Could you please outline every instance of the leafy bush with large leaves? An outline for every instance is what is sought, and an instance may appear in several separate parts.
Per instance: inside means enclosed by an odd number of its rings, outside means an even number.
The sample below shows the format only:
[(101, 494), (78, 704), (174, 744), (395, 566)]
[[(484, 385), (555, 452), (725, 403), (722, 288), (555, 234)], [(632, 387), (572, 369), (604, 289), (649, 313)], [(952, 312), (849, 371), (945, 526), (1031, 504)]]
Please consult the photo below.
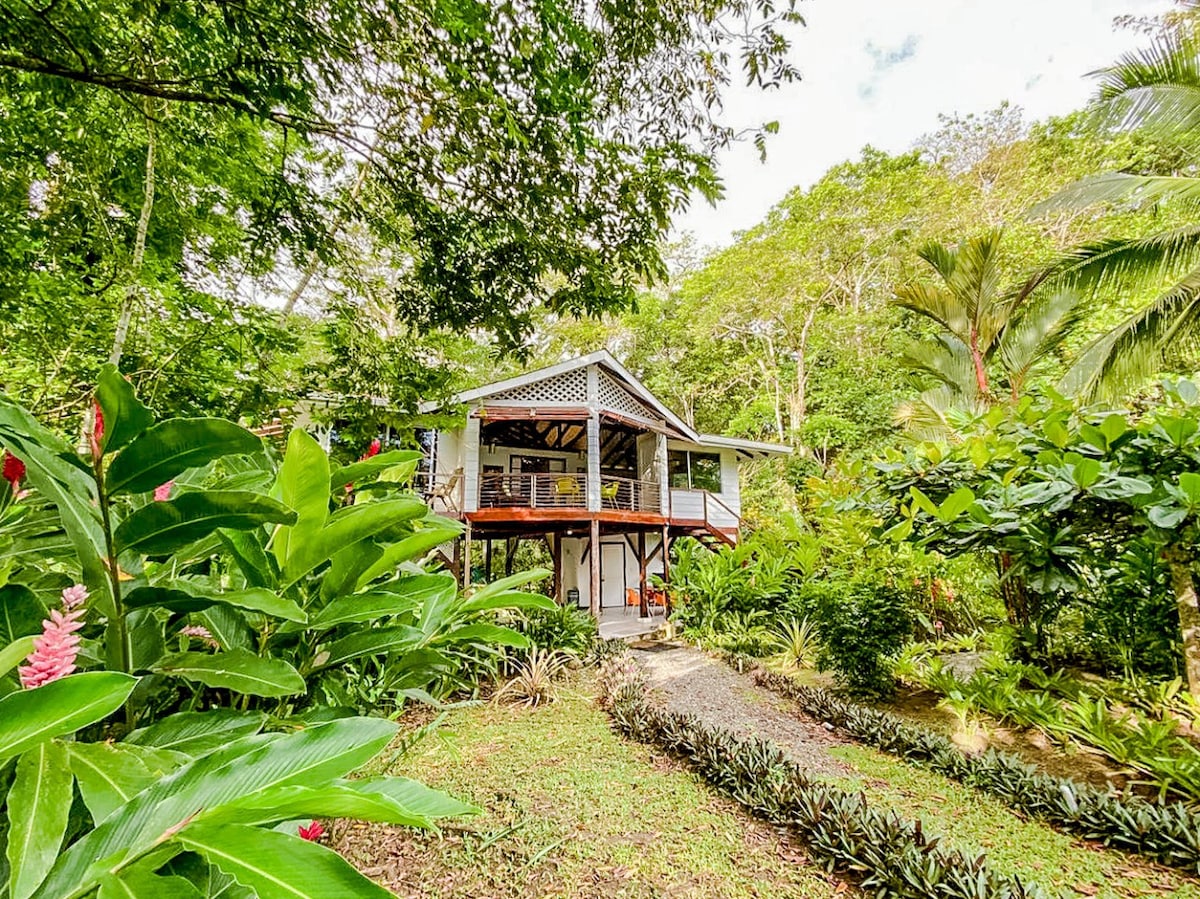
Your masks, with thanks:
[[(514, 589), (544, 574), (535, 571), (461, 595), (452, 576), (424, 570), (416, 561), (458, 534), (457, 523), (435, 517), (405, 486), (417, 457), (396, 451), (335, 468), (311, 436), (294, 431), (281, 461), (252, 433), (219, 418), (155, 420), (112, 366), (103, 371), (83, 454), (14, 403), (0, 396), (0, 445), (21, 463), (6, 471), (0, 501), (0, 789), (7, 796), (0, 826), (0, 897), (232, 896), (387, 895), (326, 849), (296, 837), (295, 819), (334, 816), (429, 827), (437, 816), (468, 813), (471, 808), (409, 781), (393, 778), (344, 779), (395, 739), (396, 725), (353, 713), (458, 684), (477, 659), (529, 641), (494, 619), (499, 609), (546, 609), (553, 600)], [(47, 595), (78, 581), (90, 590), (75, 673), (21, 690), (12, 673), (42, 628)]]

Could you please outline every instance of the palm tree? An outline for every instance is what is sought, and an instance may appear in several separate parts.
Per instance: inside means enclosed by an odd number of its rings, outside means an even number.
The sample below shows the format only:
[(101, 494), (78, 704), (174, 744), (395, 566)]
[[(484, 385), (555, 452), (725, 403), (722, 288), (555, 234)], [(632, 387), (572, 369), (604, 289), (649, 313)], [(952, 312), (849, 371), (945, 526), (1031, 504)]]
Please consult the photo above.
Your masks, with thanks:
[[(1153, 290), (1154, 298), (1084, 350), (1063, 381), (1063, 390), (1089, 398), (1119, 394), (1143, 382), (1162, 368), (1167, 349), (1200, 339), (1200, 225), (1190, 224), (1145, 236), (1105, 240), (1079, 247), (1043, 274), (1062, 283), (1091, 293), (1102, 289)], [(1182, 28), (1158, 38), (1150, 47), (1124, 55), (1115, 65), (1099, 72), (1098, 116), (1119, 130), (1141, 129), (1154, 137), (1185, 146), (1195, 141), (1200, 127), (1200, 43), (1190, 31)], [(1200, 207), (1200, 178), (1187, 176), (1149, 176), (1115, 173), (1088, 178), (1069, 186), (1035, 209), (1033, 214), (1063, 208), (1077, 209), (1107, 203), (1143, 206), (1171, 200), (1189, 214)], [(1200, 3), (1187, 5), (1192, 14), (1200, 13)]]
[(1041, 281), (1033, 280), (1014, 290), (1003, 291), (1000, 258), (1001, 232), (996, 229), (952, 248), (934, 242), (918, 252), (940, 278), (941, 284), (919, 284), (900, 289), (892, 303), (934, 321), (943, 331), (931, 340), (913, 342), (901, 359), (913, 373), (935, 384), (916, 402), (902, 406), (897, 417), (913, 430), (932, 434), (945, 431), (955, 410), (976, 414), (999, 402), (995, 389), (1001, 386), (1014, 403), (1023, 393), (1035, 365), (1059, 345), (1077, 319), (1077, 297), (1071, 290), (1035, 291)]

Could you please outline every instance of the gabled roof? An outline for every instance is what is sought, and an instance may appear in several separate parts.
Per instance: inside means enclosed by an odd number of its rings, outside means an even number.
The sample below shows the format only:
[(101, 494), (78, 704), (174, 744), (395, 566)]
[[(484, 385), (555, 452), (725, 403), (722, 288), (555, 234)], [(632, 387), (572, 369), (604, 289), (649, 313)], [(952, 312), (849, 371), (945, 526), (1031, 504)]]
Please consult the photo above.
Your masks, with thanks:
[[(684, 440), (704, 446), (733, 449), (748, 455), (791, 454), (791, 447), (776, 444), (699, 434), (659, 400), (607, 350), (602, 349), (592, 353), (456, 394), (450, 400), (456, 404), (468, 404), (595, 365), (606, 370), (630, 393), (658, 415)], [(436, 410), (442, 404), (428, 403), (422, 405), (421, 410), (427, 412)]]

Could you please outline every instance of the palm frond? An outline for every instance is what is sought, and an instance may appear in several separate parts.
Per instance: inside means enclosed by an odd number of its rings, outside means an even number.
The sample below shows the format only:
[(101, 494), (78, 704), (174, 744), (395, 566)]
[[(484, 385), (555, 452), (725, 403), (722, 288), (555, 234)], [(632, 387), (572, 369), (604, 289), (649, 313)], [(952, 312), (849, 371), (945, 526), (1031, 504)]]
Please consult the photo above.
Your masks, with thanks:
[(1053, 212), (1068, 210), (1079, 210), (1102, 204), (1122, 204), (1135, 208), (1170, 200), (1192, 203), (1200, 202), (1200, 178), (1140, 176), (1120, 173), (1110, 173), (1085, 178), (1066, 187), (1031, 209), (1028, 215), (1033, 218)]
[(1174, 37), (1161, 39), (1146, 47), (1122, 55), (1114, 65), (1094, 73), (1099, 80), (1098, 113), (1106, 123), (1121, 130), (1146, 129), (1156, 134), (1175, 137), (1200, 128), (1200, 47), (1192, 40)]
[(948, 388), (955, 395), (973, 396), (978, 392), (972, 359), (968, 347), (955, 337), (948, 335), (940, 335), (932, 340), (914, 341), (902, 350), (900, 361), (909, 371), (933, 380)]
[(948, 387), (940, 386), (923, 392), (916, 400), (904, 403), (898, 407), (894, 417), (894, 422), (917, 440), (937, 440), (955, 436), (960, 423), (985, 411), (981, 403), (964, 402), (962, 396), (956, 396)]
[(891, 305), (906, 309), (929, 319), (961, 339), (965, 339), (970, 331), (970, 321), (963, 306), (951, 292), (936, 286), (917, 284), (898, 289)]
[(1200, 269), (1196, 269), (1150, 304), (1133, 315), (1120, 325), (1087, 347), (1062, 379), (1059, 388), (1062, 392), (1089, 400), (1114, 397), (1140, 385), (1160, 371), (1166, 351), (1176, 342), (1200, 340)]
[(917, 255), (931, 266), (943, 280), (948, 281), (952, 278), (957, 264), (957, 255), (952, 249), (938, 242), (930, 242), (919, 249)]
[(1015, 317), (1006, 325), (997, 344), (997, 355), (1011, 382), (1021, 385), (1037, 362), (1045, 358), (1082, 317), (1083, 307), (1077, 292), (1067, 289), (1034, 294)]
[(1177, 280), (1185, 273), (1200, 265), (1200, 225), (1191, 225), (1145, 237), (1109, 239), (1081, 246), (1066, 254), (1043, 272), (1043, 280), (1050, 280), (1086, 292), (1119, 286), (1131, 281), (1164, 283)]
[(948, 285), (951, 290), (967, 308), (967, 314), (973, 321), (978, 332), (981, 352), (988, 352), (1010, 314), (1010, 302), (1002, 295), (1001, 280), (1000, 251), (1002, 232), (997, 229), (970, 239), (957, 249), (958, 263)]

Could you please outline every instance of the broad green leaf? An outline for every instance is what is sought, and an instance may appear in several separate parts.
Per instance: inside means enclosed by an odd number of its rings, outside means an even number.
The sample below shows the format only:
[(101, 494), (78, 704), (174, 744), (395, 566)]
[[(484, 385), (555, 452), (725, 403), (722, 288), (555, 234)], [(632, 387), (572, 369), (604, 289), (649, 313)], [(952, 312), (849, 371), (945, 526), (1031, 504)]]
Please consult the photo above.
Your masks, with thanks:
[(201, 809), (216, 809), (225, 803), (280, 786), (322, 784), (353, 772), (383, 749), (395, 736), (399, 728), (384, 719), (349, 717), (286, 734), (262, 734), (238, 739), (159, 780), (156, 784), (134, 797), (121, 814), (112, 816), (63, 852), (37, 895), (37, 899), (63, 899), (84, 894), (106, 870), (123, 860), (143, 855), (165, 834), (186, 824)]
[(137, 682), (135, 678), (116, 672), (86, 672), (68, 676), (33, 689), (17, 691), (0, 699), (0, 762), (12, 757), (55, 737), (65, 735), (103, 719), (120, 708)]
[(391, 798), (409, 810), (431, 819), (480, 814), (482, 809), (461, 801), (443, 792), (429, 787), (417, 781), (401, 777), (376, 777), (362, 779), (353, 781), (355, 788), (364, 792), (380, 793)]
[(550, 576), (551, 572), (545, 569), (538, 568), (515, 574), (495, 581), (475, 590), (471, 598), (477, 600), (482, 599), (542, 580)]
[(1084, 458), (1075, 463), (1073, 474), (1074, 483), (1081, 488), (1085, 489), (1096, 483), (1101, 474), (1102, 466), (1099, 460), (1091, 458)]
[(116, 528), (115, 541), (119, 552), (136, 552), (146, 555), (167, 555), (221, 528), (246, 530), (267, 523), (287, 523), (295, 520), (295, 513), (276, 501), (262, 495), (248, 492), (188, 491), (171, 500), (149, 503), (134, 512)]
[(281, 569), (285, 567), (286, 562), (294, 547), (302, 545), (320, 531), (329, 516), (330, 495), (329, 484), (329, 461), (326, 453), (313, 437), (297, 427), (289, 435), (286, 450), (272, 494), (297, 513), (295, 524), (277, 527), (272, 539), (272, 550)]
[(6, 674), (20, 664), (27, 656), (33, 652), (34, 635), (17, 638), (0, 651), (0, 676)]
[(219, 653), (189, 652), (175, 653), (165, 657), (153, 668), (157, 673), (180, 677), (211, 687), (230, 689), (236, 692), (257, 696), (276, 697), (299, 694), (305, 691), (304, 680), (292, 666), (282, 660), (262, 658), (246, 650), (237, 649)]
[(1160, 415), (1156, 420), (1156, 426), (1174, 446), (1181, 448), (1185, 446), (1190, 438), (1196, 434), (1200, 424), (1193, 418)]
[(1200, 506), (1200, 474), (1189, 472), (1185, 472), (1180, 475), (1178, 485), (1180, 490), (1192, 507)]
[(359, 576), (356, 589), (361, 589), (377, 578), (386, 574), (394, 573), (400, 564), (418, 558), (433, 549), (458, 537), (463, 532), (461, 528), (431, 528), (421, 530), (403, 539), (384, 548), (382, 555)]
[(120, 744), (100, 743), (72, 743), (70, 747), (70, 768), (79, 784), (81, 795), (95, 823), (100, 823), (114, 811), (157, 780), (158, 776), (145, 763), (139, 755)]
[(1046, 421), (1043, 427), (1044, 432), (1051, 443), (1060, 449), (1068, 445), (1070, 441), (1070, 432), (1061, 422), (1056, 419), (1051, 419)]
[(262, 440), (231, 421), (215, 418), (167, 419), (144, 432), (130, 443), (113, 459), (106, 476), (108, 490), (111, 495), (148, 492), (178, 476), (188, 469), (202, 466), (225, 455), (252, 454), (262, 450)]
[(1155, 505), (1147, 508), (1147, 516), (1152, 524), (1160, 528), (1170, 530), (1179, 526), (1187, 517), (1187, 510), (1179, 506), (1171, 505)]
[(1099, 428), (1093, 425), (1086, 423), (1080, 426), (1079, 436), (1085, 442), (1103, 451), (1107, 451), (1108, 447), (1108, 440), (1103, 431)]
[(197, 853), (242, 884), (254, 890), (260, 899), (394, 899), (391, 893), (366, 878), (336, 853), (319, 844), (286, 834), (242, 825), (188, 826), (178, 837), (179, 844)]
[(317, 787), (299, 786), (282, 787), (262, 792), (251, 797), (231, 801), (214, 810), (201, 813), (196, 820), (202, 824), (225, 823), (263, 825), (300, 818), (335, 817), (432, 829), (434, 825), (428, 817), (408, 808), (385, 792), (360, 790), (356, 781), (340, 781)]
[(412, 611), (418, 606), (419, 601), (414, 597), (388, 592), (370, 592), (336, 599), (320, 611), (310, 622), (310, 627), (314, 630), (324, 630), (344, 623), (368, 621)]
[(937, 505), (926, 495), (916, 487), (911, 487), (910, 492), (914, 505), (934, 518), (938, 517), (939, 511)]
[(958, 489), (943, 501), (937, 512), (939, 520), (948, 523), (952, 521), (968, 509), (975, 500), (975, 495), (971, 489), (965, 486)]
[(1128, 431), (1128, 425), (1124, 417), (1116, 412), (1107, 416), (1100, 425), (1099, 429), (1103, 435), (1109, 446)]
[(40, 598), (28, 587), (22, 584), (6, 584), (0, 588), (0, 642), (7, 644), (21, 637), (36, 635), (42, 633), (42, 621), (48, 616), (48, 610)]
[(203, 712), (184, 712), (176, 713), (130, 733), (123, 742), (140, 746), (185, 753), (194, 757), (205, 755), (236, 739), (258, 733), (266, 723), (266, 715), (261, 712), (221, 708)]
[(409, 650), (418, 646), (425, 637), (420, 630), (406, 626), (377, 628), (356, 633), (333, 642), (316, 656), (313, 665), (314, 670), (321, 668), (339, 665), (354, 658), (366, 655), (384, 654)]
[(104, 421), (103, 450), (107, 453), (120, 449), (153, 425), (154, 417), (148, 408), (138, 400), (130, 383), (120, 373), (112, 363), (102, 366), (98, 380), (95, 397), (103, 413)]
[(136, 867), (124, 870), (116, 875), (108, 874), (101, 879), (97, 899), (203, 899), (197, 888), (184, 878), (177, 876), (161, 876), (146, 868)]
[(401, 450), (388, 452), (338, 468), (331, 474), (327, 493), (341, 489), (348, 484), (369, 479), (390, 468), (421, 461), (422, 453), (418, 451)]
[(229, 530), (217, 530), (218, 537), (250, 586), (265, 587), (273, 583), (278, 569), (272, 567), (272, 560), (261, 545), (259, 532), (253, 531), (248, 532)]
[(9, 826), (7, 853), (10, 868), (9, 893), (12, 899), (27, 899), (42, 882), (58, 855), (66, 828), (73, 795), (72, 777), (68, 768), (66, 750), (60, 742), (48, 740), (25, 752), (18, 760), (14, 779), (6, 800)]
[(216, 605), (195, 614), (195, 618), (202, 626), (206, 627), (223, 650), (250, 649), (253, 645), (253, 634), (243, 615), (239, 610), (223, 605)]
[(911, 535), (914, 527), (914, 523), (912, 518), (906, 517), (899, 523), (889, 528), (881, 535), (883, 539), (897, 542), (901, 542), (908, 539)]
[(346, 508), (331, 516), (326, 526), (292, 551), (283, 570), (283, 579), (286, 586), (290, 586), (342, 550), (398, 524), (421, 517), (428, 511), (422, 502), (407, 498), (384, 501)]
[(525, 649), (531, 645), (527, 637), (517, 631), (497, 625), (482, 623), (476, 623), (457, 628), (439, 635), (434, 642), (435, 645), (443, 646), (470, 642), (487, 646), (500, 645)]
[(307, 616), (297, 604), (263, 588), (252, 588), (241, 590), (223, 591), (184, 580), (177, 580), (169, 587), (138, 587), (125, 596), (125, 603), (128, 608), (157, 606), (180, 612), (196, 612), (220, 603), (242, 609), (261, 612), (271, 616), (301, 623), (307, 622)]
[(503, 609), (536, 609), (554, 611), (559, 605), (551, 598), (546, 595), (519, 591), (508, 591), (501, 593), (482, 597), (477, 594), (466, 600), (459, 607), (460, 613), (476, 613), (484, 611)]

